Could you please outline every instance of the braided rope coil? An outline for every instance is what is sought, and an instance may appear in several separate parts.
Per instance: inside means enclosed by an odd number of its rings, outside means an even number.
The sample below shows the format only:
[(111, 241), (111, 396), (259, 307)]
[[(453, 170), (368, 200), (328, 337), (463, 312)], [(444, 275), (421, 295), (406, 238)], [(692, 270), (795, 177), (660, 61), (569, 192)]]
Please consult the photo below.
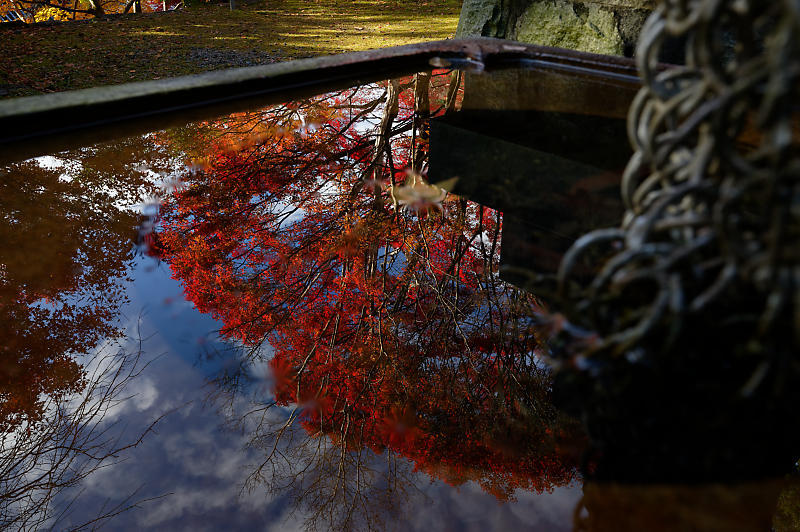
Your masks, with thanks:
[[(581, 356), (597, 359), (667, 355), (699, 333), (730, 335), (730, 343), (720, 337), (720, 348), (760, 358), (762, 376), (778, 351), (791, 356), (800, 346), (800, 148), (798, 144), (798, 81), (800, 77), (800, 0), (663, 0), (644, 26), (637, 51), (639, 71), (644, 85), (631, 106), (628, 121), (629, 139), (635, 151), (624, 173), (620, 191), (627, 210), (621, 228), (598, 230), (581, 237), (565, 255), (559, 271), (559, 290), (574, 330), (588, 331), (580, 343)], [(685, 41), (685, 66), (665, 69), (657, 60), (663, 45), (677, 38)]]

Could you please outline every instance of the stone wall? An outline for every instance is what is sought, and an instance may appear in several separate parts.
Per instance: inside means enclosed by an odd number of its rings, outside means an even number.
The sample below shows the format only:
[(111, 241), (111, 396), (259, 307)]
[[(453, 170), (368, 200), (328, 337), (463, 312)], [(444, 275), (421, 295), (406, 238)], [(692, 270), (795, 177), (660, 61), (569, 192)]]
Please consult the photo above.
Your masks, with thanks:
[(572, 49), (596, 53), (632, 56), (640, 29), (655, 4), (655, 0), (464, 0), (457, 32), (457, 37), (481, 36), (505, 38), (524, 42)]

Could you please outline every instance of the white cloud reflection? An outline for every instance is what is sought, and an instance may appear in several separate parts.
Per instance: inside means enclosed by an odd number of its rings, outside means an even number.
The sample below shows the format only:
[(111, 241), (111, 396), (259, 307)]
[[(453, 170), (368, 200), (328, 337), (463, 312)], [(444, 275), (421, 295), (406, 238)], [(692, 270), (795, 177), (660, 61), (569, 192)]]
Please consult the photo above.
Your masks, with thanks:
[[(226, 417), (205, 401), (210, 390), (206, 382), (209, 363), (197, 362), (208, 343), (196, 341), (219, 325), (182, 302), (180, 285), (169, 278), (166, 268), (150, 268), (135, 271), (135, 287), (130, 292), (132, 303), (125, 311), (130, 318), (127, 328), (132, 340), (123, 349), (139, 349), (139, 336), (146, 356), (153, 359), (142, 375), (127, 388), (132, 398), (110, 414), (132, 432), (146, 426), (154, 419), (172, 410), (140, 445), (126, 454), (123, 460), (88, 477), (71, 516), (56, 526), (56, 530), (92, 519), (100, 507), (119, 504), (136, 491), (135, 501), (167, 495), (144, 503), (108, 522), (108, 530), (246, 530), (285, 531), (302, 529), (306, 516), (302, 510), (292, 513), (292, 503), (286, 494), (271, 495), (264, 489), (243, 490), (245, 479), (262, 455), (246, 447), (249, 435), (224, 428)], [(400, 520), (391, 522), (400, 530), (571, 530), (572, 513), (580, 497), (580, 487), (560, 488), (549, 494), (517, 493), (517, 503), (500, 504), (473, 482), (456, 488), (417, 473), (419, 496), (397, 502)], [(145, 294), (158, 294), (158, 301), (145, 300)], [(267, 373), (260, 365), (253, 376)], [(219, 367), (223, 362), (211, 361), (210, 365)]]

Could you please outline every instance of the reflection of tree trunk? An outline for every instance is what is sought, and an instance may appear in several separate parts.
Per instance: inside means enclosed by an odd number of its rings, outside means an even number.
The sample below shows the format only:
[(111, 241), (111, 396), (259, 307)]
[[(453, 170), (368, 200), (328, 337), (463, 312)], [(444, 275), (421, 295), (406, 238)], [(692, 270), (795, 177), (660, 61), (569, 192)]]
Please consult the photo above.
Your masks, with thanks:
[(422, 119), (430, 117), (430, 108), (429, 91), (431, 75), (429, 72), (422, 72), (415, 75), (415, 94), (414, 92), (415, 109), (418, 117), (415, 121), (416, 124), (422, 123)]
[[(362, 189), (364, 182), (370, 179), (379, 180), (382, 178), (383, 171), (386, 160), (383, 155), (390, 151), (390, 138), (392, 131), (392, 125), (398, 113), (399, 107), (399, 83), (395, 80), (389, 80), (387, 90), (384, 110), (376, 136), (372, 158), (362, 174), (362, 181), (352, 188), (350, 196), (352, 201), (355, 197)], [(380, 198), (380, 191), (376, 190), (376, 198)], [(392, 171), (391, 174), (392, 184), (394, 184), (394, 176)], [(391, 155), (389, 152), (389, 160)]]
[[(386, 153), (390, 148), (390, 137), (391, 127), (398, 113), (399, 107), (399, 84), (397, 80), (390, 80), (388, 83), (385, 107), (375, 142), (374, 156), (370, 166), (374, 172), (374, 177), (378, 178), (382, 172)], [(394, 185), (394, 178), (392, 172), (392, 182)]]
[[(388, 80), (387, 91), (384, 110), (376, 137), (373, 158), (370, 167), (373, 173), (373, 180), (382, 180), (384, 170), (387, 166), (393, 185), (395, 180), (393, 164), (391, 157), (391, 135), (392, 125), (399, 112), (399, 82), (395, 80)], [(376, 237), (370, 243), (366, 251), (365, 264), (365, 278), (373, 277), (377, 269), (379, 242)], [(373, 205), (375, 209), (379, 209), (383, 203), (380, 187), (374, 186), (373, 191)]]
[[(351, 203), (363, 188), (365, 182), (369, 180), (378, 181), (382, 180), (384, 167), (387, 160), (384, 156), (389, 153), (388, 159), (391, 164), (390, 139), (392, 131), (392, 125), (398, 113), (399, 107), (399, 83), (395, 80), (389, 80), (387, 90), (384, 110), (376, 136), (372, 158), (362, 174), (362, 179), (351, 189), (350, 196)], [(375, 195), (375, 201), (380, 201), (380, 191), (376, 186)], [(394, 186), (394, 172), (390, 172), (392, 182)]]
[(462, 72), (458, 70), (454, 70), (450, 75), (450, 81), (446, 101), (446, 113), (455, 110), (456, 100), (458, 90), (462, 80)]
[(430, 116), (430, 106), (429, 91), (431, 75), (429, 72), (422, 72), (415, 75), (415, 81), (414, 98), (415, 108), (413, 132), (412, 137), (412, 170), (416, 173), (420, 173), (423, 163), (427, 156), (427, 149), (429, 134), (429, 129), (428, 120)]

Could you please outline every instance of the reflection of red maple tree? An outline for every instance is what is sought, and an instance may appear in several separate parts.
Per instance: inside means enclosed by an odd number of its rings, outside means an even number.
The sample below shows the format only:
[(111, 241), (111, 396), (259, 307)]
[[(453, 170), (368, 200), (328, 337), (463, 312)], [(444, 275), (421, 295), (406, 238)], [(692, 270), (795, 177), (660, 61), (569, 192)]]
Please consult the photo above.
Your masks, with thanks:
[[(224, 322), (223, 333), (251, 345), (267, 342), (271, 347), (276, 399), (281, 404), (303, 404), (302, 424), (312, 436), (324, 434), (346, 449), (370, 448), (379, 453), (388, 448), (413, 460), (418, 469), (455, 484), (473, 479), (502, 500), (519, 488), (541, 491), (574, 479), (574, 462), (562, 444), (576, 432), (548, 402), (549, 374), (536, 364), (537, 341), (528, 316), (536, 305), (532, 298), (500, 282), (496, 275), (500, 226), (500, 214), (462, 200), (447, 200), (443, 213), (395, 213), (389, 205), (388, 185), (401, 186), (409, 167), (419, 170), (426, 136), (418, 114), (421, 99), (418, 80), (391, 82), (385, 92), (372, 87), (279, 107), (259, 115), (239, 115), (215, 126), (219, 137), (203, 132), (207, 140), (202, 171), (187, 176), (185, 187), (164, 203), (157, 248), (199, 309), (212, 313)], [(434, 76), (430, 84), (433, 104), (443, 101), (446, 86)], [(298, 122), (314, 125), (298, 132)]]

